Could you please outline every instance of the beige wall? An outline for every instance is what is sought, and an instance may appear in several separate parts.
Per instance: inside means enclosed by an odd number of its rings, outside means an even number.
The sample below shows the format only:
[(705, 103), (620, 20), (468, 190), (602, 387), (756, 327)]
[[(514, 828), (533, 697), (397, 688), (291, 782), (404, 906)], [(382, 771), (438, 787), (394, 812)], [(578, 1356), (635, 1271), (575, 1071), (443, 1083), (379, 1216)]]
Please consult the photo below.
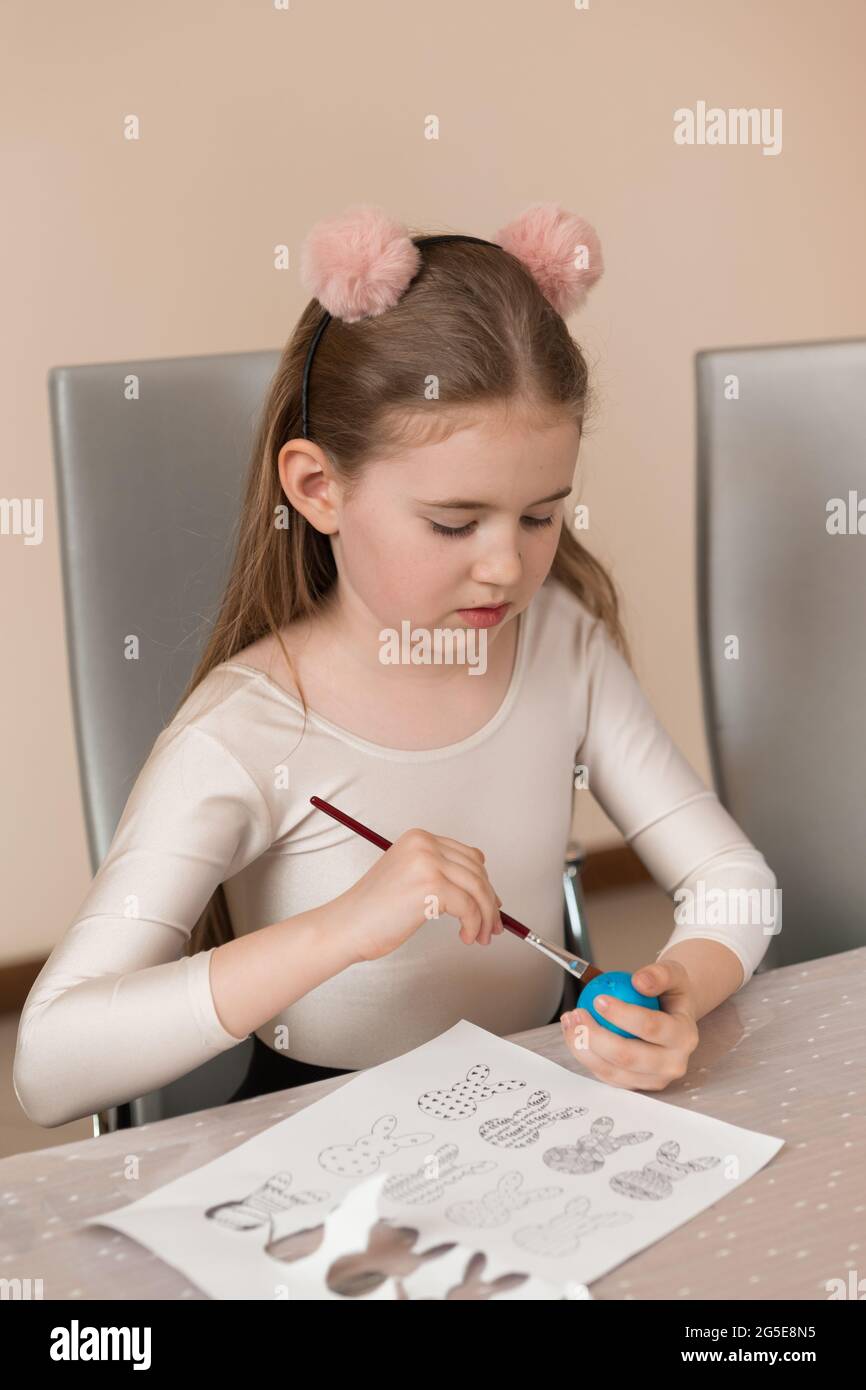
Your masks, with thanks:
[[(46, 954), (71, 920), (89, 882), (69, 698), (45, 375), (52, 365), (267, 348), (283, 343), (305, 298), (294, 272), (273, 269), (272, 247), (287, 243), (293, 260), (311, 222), (356, 201), (379, 202), (407, 222), (489, 236), (530, 201), (552, 199), (589, 217), (601, 236), (608, 271), (571, 326), (595, 363), (603, 410), (582, 454), (582, 497), (591, 507), (590, 545), (612, 567), (623, 592), (638, 672), (657, 711), (703, 777), (710, 776), (700, 710), (693, 567), (693, 352), (703, 347), (862, 335), (865, 286), (862, 75), (866, 14), (862, 0), (659, 0), (594, 0), (581, 12), (569, 0), (292, 2), (287, 12), (266, 1), (43, 5), (6, 0), (2, 140), (4, 194), (2, 415), (4, 442), (0, 496), (44, 498), (44, 540), (38, 547), (0, 534), (3, 767), (1, 963)], [(770, 157), (757, 146), (677, 146), (672, 112), (701, 102), (710, 106), (782, 109), (782, 152)], [(588, 846), (618, 843), (616, 828), (586, 803), (578, 825)], [(132, 112), (142, 123), (138, 142), (123, 139), (123, 120)], [(441, 121), (438, 141), (424, 139), (424, 121), (432, 112)]]

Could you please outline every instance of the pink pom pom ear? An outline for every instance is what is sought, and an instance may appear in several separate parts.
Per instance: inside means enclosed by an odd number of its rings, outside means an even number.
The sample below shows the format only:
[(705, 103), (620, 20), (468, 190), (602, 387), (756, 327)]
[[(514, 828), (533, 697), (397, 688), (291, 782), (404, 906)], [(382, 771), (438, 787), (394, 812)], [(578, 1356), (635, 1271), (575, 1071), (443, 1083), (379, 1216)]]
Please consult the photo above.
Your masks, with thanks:
[(310, 231), (301, 249), (300, 274), (305, 286), (333, 316), (349, 322), (380, 314), (397, 302), (420, 267), (421, 257), (405, 226), (376, 206), (355, 205), (336, 217), (317, 223)]
[(565, 211), (554, 202), (532, 204), (497, 234), (496, 239), (500, 245), (524, 263), (553, 307), (565, 318), (582, 305), (589, 290), (601, 276), (604, 269), (599, 238), (593, 227), (579, 215)]

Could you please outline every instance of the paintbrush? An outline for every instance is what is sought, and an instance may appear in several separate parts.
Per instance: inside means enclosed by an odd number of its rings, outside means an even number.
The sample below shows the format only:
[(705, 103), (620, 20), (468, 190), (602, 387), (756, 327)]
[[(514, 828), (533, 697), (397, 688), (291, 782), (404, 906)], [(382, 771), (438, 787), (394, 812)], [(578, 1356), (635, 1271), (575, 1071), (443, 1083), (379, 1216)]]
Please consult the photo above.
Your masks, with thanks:
[[(503, 925), (511, 932), (561, 966), (566, 972), (580, 980), (583, 986), (603, 973), (585, 960), (542, 938), (501, 909), (500, 914)], [(316, 796), (311, 796), (310, 800), (313, 805), (383, 850), (390, 848), (393, 842), (387, 839), (331, 804)]]

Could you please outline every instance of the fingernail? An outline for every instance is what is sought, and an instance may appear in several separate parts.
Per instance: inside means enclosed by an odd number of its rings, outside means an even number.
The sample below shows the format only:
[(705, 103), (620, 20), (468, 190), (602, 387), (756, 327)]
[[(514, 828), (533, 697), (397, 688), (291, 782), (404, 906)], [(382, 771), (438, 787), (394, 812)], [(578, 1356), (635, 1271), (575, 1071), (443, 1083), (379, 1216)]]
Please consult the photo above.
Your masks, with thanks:
[(603, 1011), (607, 1009), (610, 1001), (607, 996), (602, 995), (597, 997), (594, 1002), (597, 1007)]
[(652, 987), (652, 978), (644, 974), (639, 974), (634, 977), (633, 982), (638, 989), (647, 989)]

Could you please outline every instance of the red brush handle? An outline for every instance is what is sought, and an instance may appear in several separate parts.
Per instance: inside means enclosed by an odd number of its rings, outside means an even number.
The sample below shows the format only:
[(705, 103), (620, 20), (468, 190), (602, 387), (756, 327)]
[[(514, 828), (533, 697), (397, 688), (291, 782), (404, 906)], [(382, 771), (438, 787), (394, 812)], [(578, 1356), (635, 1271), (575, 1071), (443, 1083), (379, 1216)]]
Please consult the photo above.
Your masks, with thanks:
[[(310, 800), (312, 804), (381, 849), (386, 850), (392, 846), (393, 842), (387, 839), (331, 804), (316, 796), (311, 796)], [(522, 939), (532, 934), (529, 928), (500, 909), (500, 916), (504, 926), (514, 934)], [(584, 985), (601, 973), (596, 967), (589, 965), (579, 978)]]

